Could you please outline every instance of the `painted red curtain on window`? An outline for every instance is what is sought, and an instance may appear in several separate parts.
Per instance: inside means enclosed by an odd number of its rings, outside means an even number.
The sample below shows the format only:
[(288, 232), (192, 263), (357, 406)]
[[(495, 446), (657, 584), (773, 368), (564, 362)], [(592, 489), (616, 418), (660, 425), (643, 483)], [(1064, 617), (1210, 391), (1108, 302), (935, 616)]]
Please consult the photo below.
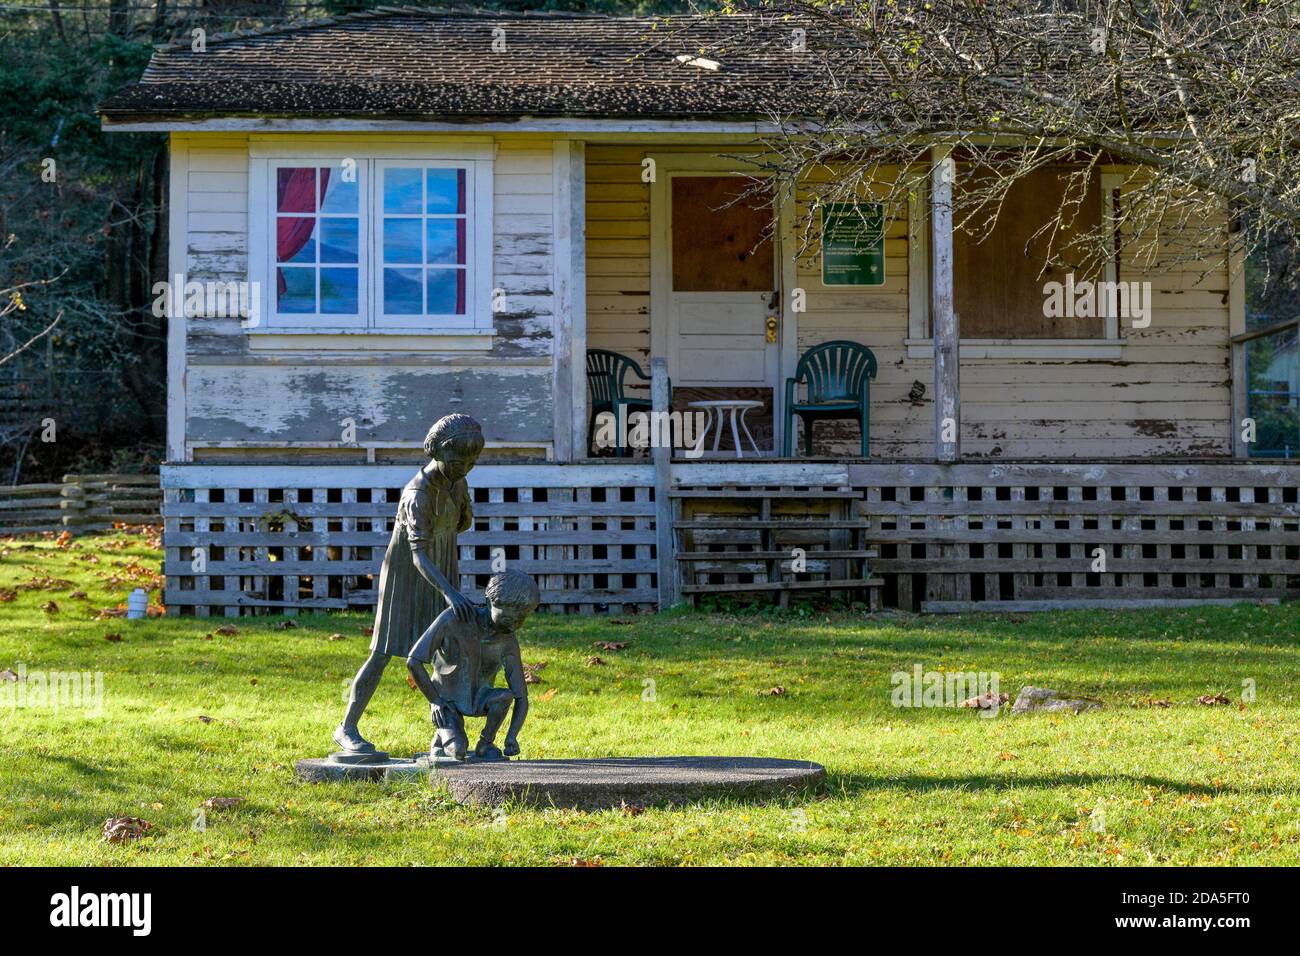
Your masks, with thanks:
[[(319, 207), (313, 200), (312, 193), (316, 170), (310, 167), (302, 168), (285, 168), (278, 171), (278, 187), (277, 212), (315, 212)], [(316, 217), (277, 217), (277, 262), (287, 262), (303, 248), (312, 235), (317, 222)], [(331, 171), (327, 168), (321, 168), (320, 173), (319, 199), (323, 202)], [(277, 270), (277, 293), (282, 294), (286, 291), (287, 285), (281, 272)]]

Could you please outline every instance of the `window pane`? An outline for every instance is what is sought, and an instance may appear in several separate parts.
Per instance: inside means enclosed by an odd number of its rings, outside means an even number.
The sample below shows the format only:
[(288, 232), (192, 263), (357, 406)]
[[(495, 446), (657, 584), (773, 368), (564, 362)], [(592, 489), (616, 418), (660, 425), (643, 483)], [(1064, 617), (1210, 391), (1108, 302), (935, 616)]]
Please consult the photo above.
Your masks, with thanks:
[(466, 170), (460, 169), (435, 168), (427, 170), (427, 212), (431, 214), (465, 214), (465, 194)]
[(384, 261), (392, 263), (422, 263), (421, 232), (421, 223), (419, 219), (397, 219), (385, 218), (384, 223)]
[(459, 315), (465, 313), (465, 270), (457, 269), (429, 269), (427, 275), (428, 306), (427, 315)]
[(465, 264), (465, 219), (430, 219), (426, 222), (427, 232), (427, 243), (426, 262), (444, 264)]
[(309, 167), (286, 167), (277, 170), (277, 211), (307, 213), (315, 211), (315, 181), (316, 169)]
[(384, 285), (384, 312), (390, 315), (418, 315), (422, 313), (421, 269), (383, 269)]
[(316, 219), (312, 217), (293, 217), (283, 216), (277, 218), (277, 262), (314, 263), (316, 260), (315, 241)]
[(315, 313), (315, 268), (278, 268), (277, 273), (277, 311), (281, 313)]
[(419, 214), (421, 210), (421, 187), (422, 173), (420, 169), (412, 168), (386, 168), (384, 172), (383, 195), (385, 213)]
[(320, 261), (332, 263), (358, 263), (358, 221), (354, 219), (328, 219), (321, 219), (320, 236)]
[(322, 169), (322, 192), (321, 211), (327, 213), (357, 214), (358, 210), (358, 192), (357, 173), (353, 170), (353, 181), (347, 182), (343, 180), (343, 169)]
[(320, 312), (324, 314), (342, 314), (353, 315), (358, 312), (358, 270), (354, 268), (321, 268), (320, 273), (320, 289), (321, 305)]
[[(954, 311), (959, 315), (961, 338), (1027, 339), (1032, 338), (1105, 338), (1106, 322), (1095, 305), (1075, 310), (1074, 303), (1054, 316), (1045, 311), (1051, 281), (1064, 285), (1072, 273), (1076, 284), (1101, 280), (1100, 264), (1089, 259), (1079, 237), (1097, 233), (1102, 223), (1101, 173), (1092, 172), (1084, 192), (1072, 177), (1073, 166), (1041, 167), (1015, 179), (1001, 201), (966, 209), (957, 216), (966, 225), (953, 231)], [(957, 171), (954, 201), (960, 205), (963, 192), (977, 194), (989, 188), (998, 174), (964, 164)], [(1058, 229), (1046, 228), (1061, 210), (1067, 210)]]

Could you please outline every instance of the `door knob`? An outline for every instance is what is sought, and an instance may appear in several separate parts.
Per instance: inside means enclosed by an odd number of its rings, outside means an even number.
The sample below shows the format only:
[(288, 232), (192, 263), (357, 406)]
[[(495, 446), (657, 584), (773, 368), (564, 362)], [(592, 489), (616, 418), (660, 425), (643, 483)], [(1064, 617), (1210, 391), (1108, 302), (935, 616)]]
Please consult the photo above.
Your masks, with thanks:
[(778, 326), (778, 321), (775, 315), (769, 315), (766, 320), (766, 341), (769, 343), (775, 343), (777, 340)]

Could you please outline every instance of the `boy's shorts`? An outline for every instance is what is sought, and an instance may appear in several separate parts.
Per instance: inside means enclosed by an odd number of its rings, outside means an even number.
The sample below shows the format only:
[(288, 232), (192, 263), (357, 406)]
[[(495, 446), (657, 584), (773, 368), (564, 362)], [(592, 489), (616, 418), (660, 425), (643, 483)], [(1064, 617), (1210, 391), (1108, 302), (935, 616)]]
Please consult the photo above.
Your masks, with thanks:
[(462, 716), (471, 716), (476, 717), (487, 716), (488, 703), (492, 696), (502, 691), (509, 693), (508, 688), (486, 687), (479, 690), (475, 696), (472, 709), (467, 712), (461, 709), (457, 702), (441, 698), (437, 701), (439, 706), (449, 709)]

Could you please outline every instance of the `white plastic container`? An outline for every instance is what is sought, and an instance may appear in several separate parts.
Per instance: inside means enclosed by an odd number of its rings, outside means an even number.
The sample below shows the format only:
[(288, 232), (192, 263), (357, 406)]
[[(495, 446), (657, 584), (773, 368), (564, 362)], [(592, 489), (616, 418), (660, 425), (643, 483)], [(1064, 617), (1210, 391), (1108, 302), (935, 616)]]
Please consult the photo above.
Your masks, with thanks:
[(144, 589), (138, 588), (129, 593), (127, 605), (127, 618), (133, 620), (143, 619), (147, 617), (148, 601), (148, 594)]

